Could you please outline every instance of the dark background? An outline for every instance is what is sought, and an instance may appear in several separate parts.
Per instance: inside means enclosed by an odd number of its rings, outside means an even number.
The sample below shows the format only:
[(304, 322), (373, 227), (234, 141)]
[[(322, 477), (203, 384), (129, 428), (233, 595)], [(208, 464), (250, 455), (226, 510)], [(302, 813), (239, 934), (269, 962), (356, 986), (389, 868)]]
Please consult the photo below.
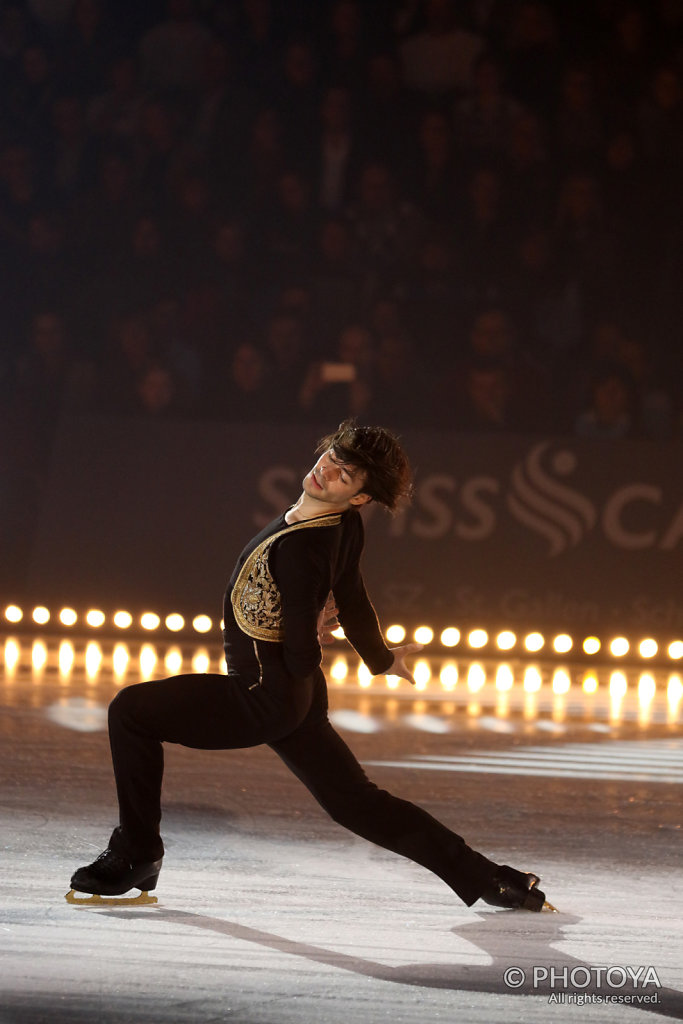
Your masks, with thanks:
[[(677, 628), (680, 544), (658, 547), (681, 502), (682, 346), (683, 0), (562, 2), (547, 0), (332, 0), (130, 3), (30, 0), (0, 4), (0, 587), (5, 598), (179, 605), (216, 602), (237, 549), (260, 515), (277, 509), (257, 496), (262, 473), (282, 464), (288, 483), (276, 500), (291, 500), (315, 438), (349, 414), (402, 433), (417, 466), (417, 506), (393, 532), (372, 514), (368, 571), (386, 614), (540, 616), (596, 624), (607, 619)], [(513, 473), (543, 441), (546, 477), (574, 488), (595, 507), (595, 521), (587, 524), (568, 496), (520, 513), (522, 478)], [(654, 532), (642, 547), (605, 540), (601, 517), (610, 492), (644, 482), (662, 499), (632, 501), (624, 512), (628, 528)], [(329, 361), (353, 364), (353, 383), (326, 384), (319, 367)], [(553, 452), (575, 457), (572, 472), (552, 469)], [(513, 586), (534, 594), (534, 605), (507, 593)], [(486, 511), (496, 530), (484, 536), (477, 524)], [(477, 475), (494, 481), (478, 500)]]

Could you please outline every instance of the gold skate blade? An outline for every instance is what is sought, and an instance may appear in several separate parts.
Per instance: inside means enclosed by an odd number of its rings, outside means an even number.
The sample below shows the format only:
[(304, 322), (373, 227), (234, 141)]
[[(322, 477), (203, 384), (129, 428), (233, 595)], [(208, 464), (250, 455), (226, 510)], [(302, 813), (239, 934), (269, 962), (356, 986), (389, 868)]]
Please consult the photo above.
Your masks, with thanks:
[(553, 913), (557, 913), (560, 911), (556, 907), (547, 900), (545, 900), (542, 909), (544, 911), (548, 911)]
[(115, 896), (104, 896), (96, 894), (77, 896), (75, 891), (72, 889), (64, 896), (68, 904), (82, 906), (131, 906), (152, 905), (158, 902), (157, 896), (150, 896), (147, 891), (141, 891), (137, 897)]

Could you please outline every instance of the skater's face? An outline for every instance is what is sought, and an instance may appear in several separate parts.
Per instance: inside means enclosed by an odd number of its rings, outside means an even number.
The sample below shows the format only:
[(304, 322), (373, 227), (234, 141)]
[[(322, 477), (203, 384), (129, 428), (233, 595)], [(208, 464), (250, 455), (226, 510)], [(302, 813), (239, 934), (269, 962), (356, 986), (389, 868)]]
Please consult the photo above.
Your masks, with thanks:
[(328, 449), (319, 458), (314, 466), (304, 479), (303, 488), (306, 495), (328, 505), (337, 510), (343, 510), (352, 506), (360, 506), (370, 500), (369, 496), (362, 491), (366, 476), (364, 471), (340, 460), (332, 449)]

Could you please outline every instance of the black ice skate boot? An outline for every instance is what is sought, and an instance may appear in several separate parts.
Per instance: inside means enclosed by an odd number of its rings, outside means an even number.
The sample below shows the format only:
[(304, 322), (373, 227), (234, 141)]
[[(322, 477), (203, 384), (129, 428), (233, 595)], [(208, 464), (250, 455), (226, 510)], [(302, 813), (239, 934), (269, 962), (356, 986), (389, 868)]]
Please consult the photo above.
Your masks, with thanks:
[[(129, 858), (112, 847), (111, 841), (110, 846), (98, 856), (92, 864), (77, 869), (71, 879), (71, 891), (65, 898), (71, 903), (96, 902), (156, 903), (157, 899), (148, 895), (156, 886), (163, 858), (152, 861), (131, 862)], [(121, 897), (134, 887), (141, 890), (140, 896), (122, 901), (102, 900), (101, 897)], [(74, 895), (74, 891), (91, 894), (92, 899), (86, 900), (78, 899)]]
[(537, 875), (519, 871), (507, 865), (502, 865), (497, 868), (488, 885), (481, 897), (487, 904), (507, 909), (524, 909), (539, 913), (544, 908), (554, 911), (557, 909), (545, 899), (545, 893), (537, 887), (540, 879)]

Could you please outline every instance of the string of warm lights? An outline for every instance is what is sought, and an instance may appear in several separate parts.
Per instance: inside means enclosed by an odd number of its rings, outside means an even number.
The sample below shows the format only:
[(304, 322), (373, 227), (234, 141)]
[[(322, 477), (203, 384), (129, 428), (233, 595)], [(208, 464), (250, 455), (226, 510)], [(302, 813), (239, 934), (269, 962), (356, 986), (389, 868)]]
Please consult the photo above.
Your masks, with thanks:
[[(521, 637), (509, 629), (501, 630), (494, 635), (482, 628), (475, 628), (463, 633), (455, 627), (447, 627), (440, 633), (439, 642), (445, 648), (452, 649), (458, 647), (474, 651), (505, 652), (514, 651), (519, 654), (567, 655), (579, 652), (592, 658), (605, 651), (615, 658), (624, 658), (628, 655), (636, 655), (643, 659), (652, 659), (665, 652), (668, 658), (674, 661), (683, 659), (683, 640), (672, 638), (665, 645), (650, 636), (636, 641), (618, 635), (606, 643), (594, 635), (578, 640), (567, 633), (558, 633), (549, 638), (537, 631), (529, 632)], [(418, 626), (412, 634), (415, 641), (428, 645), (435, 640), (434, 630), (427, 626)], [(402, 643), (408, 636), (405, 626), (392, 625), (385, 631), (389, 643)]]
[[(47, 607), (40, 605), (26, 611), (16, 604), (10, 604), (5, 609), (4, 615), (7, 622), (16, 625), (28, 620), (31, 626), (45, 626), (51, 623), (68, 628), (85, 625), (94, 629), (100, 629), (108, 625), (113, 626), (118, 630), (128, 630), (137, 626), (150, 633), (163, 627), (173, 633), (178, 633), (188, 628), (188, 623), (182, 614), (174, 612), (166, 615), (163, 620), (156, 612), (148, 611), (143, 612), (136, 618), (130, 611), (118, 610), (108, 615), (100, 609), (92, 608), (79, 614), (76, 610), (70, 607), (64, 607), (58, 612), (51, 612)], [(197, 614), (192, 619), (190, 624), (193, 631), (202, 634), (210, 632), (214, 627), (214, 620), (206, 614)]]
[[(564, 701), (579, 693), (591, 701), (608, 697), (611, 716), (619, 715), (622, 700), (635, 699), (643, 722), (647, 720), (658, 696), (665, 700), (666, 721), (677, 722), (683, 703), (683, 678), (679, 672), (654, 672), (611, 668), (575, 670), (559, 666), (472, 660), (465, 656), (459, 661), (443, 656), (417, 658), (414, 665), (415, 688), (394, 675), (373, 677), (360, 659), (334, 653), (327, 656), (326, 673), (333, 689), (386, 698), (393, 696), (455, 700), (474, 710), (495, 695), (496, 707), (511, 698), (526, 716), (538, 713), (537, 700), (550, 695), (555, 713), (565, 714)], [(35, 687), (47, 671), (65, 685), (83, 674), (89, 683), (110, 679), (115, 685), (189, 671), (226, 673), (225, 661), (217, 648), (165, 645), (163, 641), (102, 641), (90, 639), (75, 640), (51, 636), (22, 641), (15, 637), (6, 637), (2, 651), (6, 684), (28, 669)]]
[[(675, 637), (662, 641), (650, 636), (634, 640), (620, 634), (606, 641), (592, 635), (581, 639), (562, 632), (547, 636), (536, 630), (519, 635), (508, 628), (494, 633), (479, 627), (462, 631), (453, 625), (442, 629), (437, 640), (435, 630), (424, 624), (412, 630), (412, 639), (427, 646), (437, 643), (446, 650), (460, 650), (496, 656), (513, 652), (518, 656), (538, 655), (549, 656), (609, 657), (624, 660), (665, 658), (672, 661), (683, 660), (683, 640)], [(80, 612), (69, 606), (53, 612), (42, 604), (25, 610), (16, 604), (9, 604), (4, 611), (5, 622), (15, 626), (25, 623), (33, 627), (63, 627), (70, 630), (77, 626), (99, 630), (113, 627), (115, 631), (138, 630), (149, 633), (161, 630), (176, 634), (185, 632), (204, 634), (211, 632), (217, 624), (208, 614), (197, 614), (189, 619), (177, 612), (171, 612), (163, 617), (152, 611), (144, 611), (136, 616), (128, 610), (117, 610), (107, 614), (101, 609), (93, 608)], [(407, 627), (393, 623), (385, 630), (388, 643), (399, 644), (408, 638)], [(344, 632), (340, 629), (333, 634), (341, 640)]]

